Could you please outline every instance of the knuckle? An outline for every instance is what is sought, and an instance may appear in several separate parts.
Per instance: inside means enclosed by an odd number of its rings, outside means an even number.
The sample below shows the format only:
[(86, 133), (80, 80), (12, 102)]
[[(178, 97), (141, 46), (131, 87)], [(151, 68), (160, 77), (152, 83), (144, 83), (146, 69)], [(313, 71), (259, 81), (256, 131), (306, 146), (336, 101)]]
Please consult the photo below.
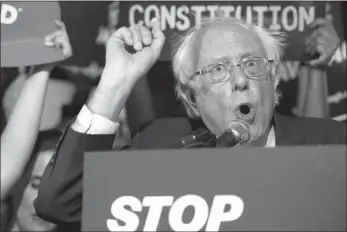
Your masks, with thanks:
[(136, 31), (137, 29), (138, 31), (138, 26), (136, 25), (131, 25), (129, 28), (132, 30)]
[(151, 33), (149, 31), (145, 30), (143, 31), (142, 32), (142, 33), (144, 36), (151, 37)]
[(114, 38), (115, 38), (120, 34), (122, 34), (122, 31), (118, 30), (117, 31), (112, 33), (113, 34), (109, 37), (108, 41), (109, 41)]
[(139, 27), (142, 32), (149, 33), (149, 31), (145, 26), (141, 26)]
[(112, 34), (115, 34), (117, 32), (121, 33), (126, 32), (129, 30), (127, 27), (122, 26), (122, 27), (118, 29), (115, 33)]
[(137, 27), (131, 27), (130, 29), (134, 35), (138, 35), (139, 31)]

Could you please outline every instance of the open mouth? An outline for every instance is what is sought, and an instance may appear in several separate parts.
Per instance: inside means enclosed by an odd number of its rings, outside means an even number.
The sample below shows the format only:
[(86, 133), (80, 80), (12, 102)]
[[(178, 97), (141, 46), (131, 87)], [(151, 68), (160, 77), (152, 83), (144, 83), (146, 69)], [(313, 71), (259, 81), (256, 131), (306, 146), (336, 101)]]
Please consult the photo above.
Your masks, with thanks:
[(250, 124), (251, 124), (254, 122), (255, 118), (255, 105), (251, 103), (243, 103), (239, 105), (238, 106), (235, 111), (235, 112), (237, 119), (245, 121)]

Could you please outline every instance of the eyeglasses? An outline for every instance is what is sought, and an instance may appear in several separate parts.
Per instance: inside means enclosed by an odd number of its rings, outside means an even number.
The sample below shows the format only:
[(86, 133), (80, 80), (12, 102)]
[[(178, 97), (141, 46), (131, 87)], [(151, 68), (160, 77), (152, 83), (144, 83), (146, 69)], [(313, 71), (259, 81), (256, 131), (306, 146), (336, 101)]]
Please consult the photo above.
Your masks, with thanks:
[(231, 66), (223, 63), (219, 64), (208, 65), (201, 70), (195, 73), (195, 75), (202, 75), (207, 76), (207, 81), (212, 83), (216, 83), (228, 81), (231, 77), (231, 73), (234, 67), (239, 66), (244, 74), (250, 79), (261, 81), (267, 79), (266, 75), (269, 71), (270, 67), (270, 64), (274, 62), (273, 60), (269, 60), (263, 57), (255, 57), (243, 61), (236, 65)]

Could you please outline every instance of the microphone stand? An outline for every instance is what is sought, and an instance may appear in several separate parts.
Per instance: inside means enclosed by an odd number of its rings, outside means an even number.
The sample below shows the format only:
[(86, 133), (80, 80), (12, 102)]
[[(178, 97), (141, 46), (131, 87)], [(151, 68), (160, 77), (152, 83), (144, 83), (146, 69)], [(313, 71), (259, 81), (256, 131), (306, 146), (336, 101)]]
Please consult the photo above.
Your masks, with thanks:
[(185, 145), (183, 148), (183, 149), (187, 149), (202, 148), (208, 148), (215, 147), (216, 145), (216, 137), (214, 136), (210, 136), (207, 140), (203, 141), (197, 141), (193, 143)]

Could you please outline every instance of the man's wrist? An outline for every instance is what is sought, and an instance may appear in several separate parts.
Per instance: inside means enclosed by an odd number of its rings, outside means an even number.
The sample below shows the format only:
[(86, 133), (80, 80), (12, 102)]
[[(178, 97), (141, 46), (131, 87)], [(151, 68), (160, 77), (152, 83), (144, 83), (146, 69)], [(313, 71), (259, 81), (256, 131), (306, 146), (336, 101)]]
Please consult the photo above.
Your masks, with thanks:
[(123, 81), (118, 84), (113, 88), (103, 85), (100, 83), (96, 89), (92, 97), (87, 104), (88, 108), (95, 114), (98, 114), (117, 123), (119, 115), (121, 111), (124, 107), (133, 86), (129, 81)]
[(80, 133), (93, 134), (114, 134), (116, 131), (119, 125), (119, 123), (111, 121), (104, 117), (97, 114), (95, 114), (85, 105), (84, 105), (75, 120), (71, 127), (72, 127), (72, 129)]
[(114, 98), (106, 91), (101, 91), (101, 90), (97, 88), (93, 94), (92, 98), (90, 99), (86, 105), (91, 111), (91, 112), (95, 114), (100, 115), (110, 120), (113, 120), (113, 109), (112, 109), (114, 104), (112, 99)]

